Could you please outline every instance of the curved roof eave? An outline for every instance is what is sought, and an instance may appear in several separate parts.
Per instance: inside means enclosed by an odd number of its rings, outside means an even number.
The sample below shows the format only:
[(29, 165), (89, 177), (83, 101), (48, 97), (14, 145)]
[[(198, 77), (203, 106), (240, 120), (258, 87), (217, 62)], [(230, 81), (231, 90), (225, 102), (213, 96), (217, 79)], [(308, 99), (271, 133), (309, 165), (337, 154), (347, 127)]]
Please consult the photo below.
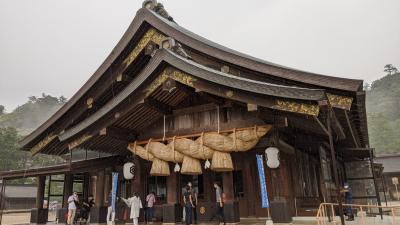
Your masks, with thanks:
[(141, 8), (137, 12), (135, 17), (122, 37), (115, 47), (101, 65), (95, 72), (76, 93), (72, 96), (70, 100), (55, 113), (45, 122), (30, 134), (20, 141), (21, 146), (25, 146), (36, 139), (38, 136), (47, 131), (47, 129), (64, 115), (79, 101), (102, 76), (117, 58), (132, 39), (142, 25), (146, 23), (152, 26), (165, 34), (174, 38), (181, 43), (206, 54), (210, 52), (212, 56), (222, 60), (251, 70), (302, 83), (311, 84), (317, 86), (347, 91), (358, 91), (362, 85), (362, 80), (355, 80), (321, 75), (295, 70), (252, 57), (225, 47), (210, 41), (179, 26), (175, 23), (165, 19), (149, 9)]
[[(150, 75), (154, 73), (160, 65), (164, 62), (171, 66), (189, 74), (194, 77), (224, 86), (258, 94), (259, 94), (282, 98), (295, 99), (309, 101), (317, 101), (325, 99), (325, 91), (320, 89), (310, 89), (272, 84), (241, 78), (212, 69), (186, 59), (168, 50), (159, 49), (147, 65), (129, 85), (114, 98), (92, 115), (77, 125), (59, 135), (60, 141), (64, 141), (83, 131), (108, 113), (126, 99), (143, 84)], [(141, 100), (135, 99), (139, 102)]]
[(310, 84), (324, 88), (328, 88), (352, 92), (359, 91), (362, 86), (362, 80), (343, 78), (318, 74), (302, 71), (269, 62), (231, 49), (211, 41), (192, 32), (180, 26), (174, 22), (168, 20), (148, 9), (142, 8), (137, 13), (137, 17), (154, 27), (168, 36), (172, 37), (181, 43), (201, 52), (230, 63), (235, 64), (248, 69), (269, 75), (306, 84)]
[(28, 144), (41, 134), (46, 131), (49, 127), (59, 119), (79, 101), (102, 76), (117, 58), (122, 52), (126, 47), (133, 37), (138, 30), (143, 21), (138, 19), (137, 15), (117, 44), (110, 53), (100, 66), (94, 73), (74, 95), (57, 111), (46, 121), (31, 133), (25, 137), (19, 142), (22, 147)]

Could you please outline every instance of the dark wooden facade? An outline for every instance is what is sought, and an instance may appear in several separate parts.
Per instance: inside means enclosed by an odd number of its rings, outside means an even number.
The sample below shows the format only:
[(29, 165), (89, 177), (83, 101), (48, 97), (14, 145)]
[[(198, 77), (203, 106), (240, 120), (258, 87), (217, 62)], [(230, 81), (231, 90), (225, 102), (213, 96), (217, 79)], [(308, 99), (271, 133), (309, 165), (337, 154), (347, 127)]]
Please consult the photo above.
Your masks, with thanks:
[[(65, 105), (40, 127), (21, 141), (22, 149), (37, 153), (58, 155), (67, 154), (77, 148), (114, 154), (132, 160), (131, 153), (127, 148), (129, 143), (148, 139), (193, 134), (212, 131), (257, 126), (269, 124), (274, 128), (251, 150), (244, 153), (232, 153), (234, 171), (219, 173), (204, 169), (202, 175), (194, 177), (174, 173), (167, 177), (149, 177), (150, 163), (135, 156), (137, 168), (135, 181), (129, 182), (121, 180), (121, 195), (128, 195), (137, 190), (143, 195), (154, 188), (160, 189), (158, 218), (163, 219), (162, 211), (170, 210), (176, 219), (180, 216), (177, 204), (181, 203), (181, 189), (187, 180), (193, 180), (201, 191), (199, 211), (202, 205), (207, 212), (199, 215), (200, 219), (206, 219), (213, 207), (214, 193), (211, 182), (218, 180), (223, 186), (229, 202), (226, 211), (230, 221), (236, 222), (239, 217), (267, 217), (267, 210), (261, 208), (259, 184), (256, 165), (256, 154), (263, 154), (268, 146), (277, 146), (280, 150), (280, 168), (265, 170), (270, 202), (286, 202), (285, 209), (290, 216), (312, 214), (321, 201), (335, 201), (337, 184), (346, 180), (344, 162), (355, 160), (364, 160), (370, 158), (365, 108), (365, 94), (362, 90), (362, 81), (321, 75), (300, 71), (274, 64), (233, 51), (194, 34), (176, 24), (164, 9), (154, 1), (145, 1), (129, 28), (109, 56), (90, 79)], [(97, 203), (102, 206), (110, 187), (110, 171), (121, 171), (122, 161), (103, 169), (89, 173), (88, 191), (96, 196)]]

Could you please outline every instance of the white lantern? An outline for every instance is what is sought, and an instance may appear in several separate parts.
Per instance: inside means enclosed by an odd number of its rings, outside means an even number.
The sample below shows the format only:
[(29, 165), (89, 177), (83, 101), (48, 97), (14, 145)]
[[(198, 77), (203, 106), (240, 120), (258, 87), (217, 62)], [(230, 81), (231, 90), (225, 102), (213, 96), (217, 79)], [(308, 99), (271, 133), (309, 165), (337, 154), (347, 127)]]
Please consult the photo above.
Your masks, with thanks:
[(275, 147), (268, 147), (265, 151), (266, 161), (267, 159), (267, 165), (268, 167), (273, 169), (278, 168), (280, 164), (279, 157), (279, 149)]
[(129, 180), (134, 178), (135, 170), (135, 164), (131, 162), (128, 162), (124, 164), (123, 169), (123, 174), (125, 179)]

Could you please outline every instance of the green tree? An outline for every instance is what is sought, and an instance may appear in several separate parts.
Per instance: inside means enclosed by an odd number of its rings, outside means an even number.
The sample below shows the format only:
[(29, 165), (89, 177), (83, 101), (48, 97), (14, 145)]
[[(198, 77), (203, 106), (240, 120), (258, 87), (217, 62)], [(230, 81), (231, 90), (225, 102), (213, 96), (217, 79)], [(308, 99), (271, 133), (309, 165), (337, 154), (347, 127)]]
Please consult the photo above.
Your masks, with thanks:
[(389, 76), (390, 75), (398, 73), (398, 69), (394, 66), (392, 64), (388, 64), (384, 66), (384, 72), (387, 72)]
[(16, 129), (11, 127), (6, 127), (8, 128), (0, 128), (0, 168), (1, 171), (7, 170), (18, 169), (23, 167), (25, 153), (21, 151), (18, 150), (18, 146), (17, 142), (19, 138), (18, 133)]

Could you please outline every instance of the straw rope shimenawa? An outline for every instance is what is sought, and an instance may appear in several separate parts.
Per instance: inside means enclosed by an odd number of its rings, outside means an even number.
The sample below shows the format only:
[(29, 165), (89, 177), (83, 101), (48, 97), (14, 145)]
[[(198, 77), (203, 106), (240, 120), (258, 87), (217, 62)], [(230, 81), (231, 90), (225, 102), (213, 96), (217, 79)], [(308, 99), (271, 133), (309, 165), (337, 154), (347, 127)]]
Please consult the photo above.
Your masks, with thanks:
[[(243, 152), (252, 149), (258, 142), (261, 137), (268, 133), (273, 125), (261, 125), (252, 127), (238, 128), (216, 132), (204, 132), (196, 134), (186, 135), (182, 136), (166, 137), (155, 139), (151, 139), (144, 141), (137, 141), (128, 145), (128, 149), (134, 154), (146, 160), (153, 162), (150, 174), (154, 176), (168, 176), (170, 173), (167, 162), (182, 163), (181, 173), (191, 175), (201, 174), (202, 173), (200, 160), (208, 160), (212, 158), (211, 169), (215, 171), (233, 171), (233, 164), (230, 152)], [(166, 140), (169, 144), (163, 144)], [(144, 147), (140, 146), (146, 144)]]

